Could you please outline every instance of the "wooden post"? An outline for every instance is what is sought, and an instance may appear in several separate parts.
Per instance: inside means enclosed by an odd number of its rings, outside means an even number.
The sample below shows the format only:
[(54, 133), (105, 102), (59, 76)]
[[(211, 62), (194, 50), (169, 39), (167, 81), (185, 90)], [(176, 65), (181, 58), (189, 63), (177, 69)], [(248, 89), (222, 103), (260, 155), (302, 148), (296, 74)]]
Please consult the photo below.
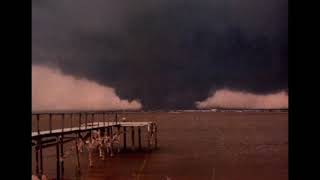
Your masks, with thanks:
[(134, 127), (132, 125), (131, 129), (131, 133), (132, 145), (132, 147), (133, 151), (135, 147), (134, 148), (135, 144), (135, 140), (134, 135), (135, 135), (134, 131)]
[(142, 128), (138, 127), (138, 140), (139, 146), (139, 150), (141, 150), (141, 129)]
[(109, 126), (109, 113), (106, 113), (107, 118), (106, 116), (107, 123), (107, 126)]
[(115, 114), (115, 119), (117, 125), (118, 123), (118, 116), (116, 112)]
[(123, 147), (124, 145), (124, 151), (126, 148), (126, 127), (123, 127), (123, 144), (124, 142)]
[(50, 112), (49, 117), (49, 128), (51, 134), (52, 132), (52, 114)]
[(62, 116), (62, 123), (61, 121), (62, 128), (62, 132), (64, 132), (64, 117), (65, 117), (63, 113)]
[(38, 153), (39, 146), (37, 141), (37, 145), (35, 146), (35, 150), (36, 158), (35, 156), (36, 160), (36, 173), (38, 177), (39, 175), (39, 151)]
[(85, 113), (85, 129), (87, 129), (87, 113)]
[[(98, 125), (98, 128), (100, 123), (99, 122), (101, 121), (97, 121)], [(99, 115), (99, 114), (98, 113), (98, 115)], [(98, 117), (98, 119), (99, 119), (99, 118)]]
[(37, 131), (39, 135), (40, 133), (39, 121), (40, 117), (39, 119), (39, 114), (36, 115), (37, 121)]
[(80, 112), (79, 114), (79, 132), (81, 129), (81, 118), (82, 114)]
[(105, 128), (100, 128), (100, 136), (103, 137), (105, 136)]
[(71, 125), (71, 129), (72, 131), (72, 127), (73, 121), (72, 123), (73, 119), (73, 114), (72, 112), (70, 116), (71, 120), (71, 124), (70, 127)]
[(94, 113), (92, 113), (92, 117), (90, 118), (92, 118), (91, 123), (92, 121), (91, 125), (93, 129), (94, 119)]
[[(77, 140), (78, 142), (77, 138), (75, 141), (76, 147), (76, 151), (77, 165), (77, 174), (80, 174), (80, 164), (79, 153), (78, 144)], [(80, 138), (78, 135), (78, 140)]]
[(157, 126), (155, 123), (155, 132), (154, 136), (155, 140), (155, 147), (157, 150), (158, 147), (158, 143), (157, 134), (158, 128), (157, 130)]
[(148, 151), (152, 150), (151, 149), (151, 144), (150, 139), (151, 133), (150, 135), (151, 131), (150, 125), (148, 125), (147, 137)]
[(103, 125), (105, 128), (105, 113), (103, 111)]
[(57, 178), (55, 179), (60, 180), (60, 162), (59, 147), (59, 138), (57, 135), (56, 139), (57, 137), (56, 142), (56, 170), (57, 174), (56, 172)]
[(39, 145), (40, 157), (40, 173), (42, 176), (43, 172), (43, 158), (42, 145), (42, 141), (40, 137), (39, 141)]
[(60, 144), (61, 156), (60, 155), (61, 159), (60, 157), (61, 169), (61, 177), (65, 176), (64, 175), (64, 155), (63, 142), (63, 138), (64, 138), (62, 134), (60, 141)]

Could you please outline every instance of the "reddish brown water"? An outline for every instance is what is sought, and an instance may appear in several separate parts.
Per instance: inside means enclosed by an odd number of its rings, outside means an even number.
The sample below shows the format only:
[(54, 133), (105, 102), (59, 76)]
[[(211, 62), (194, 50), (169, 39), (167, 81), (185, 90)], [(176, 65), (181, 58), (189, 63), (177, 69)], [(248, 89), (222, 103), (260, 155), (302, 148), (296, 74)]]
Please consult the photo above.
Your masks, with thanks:
[[(288, 113), (282, 113), (259, 112), (251, 113), (224, 112), (192, 112), (188, 113), (151, 113), (128, 116), (127, 120), (144, 121), (153, 120), (157, 122), (159, 130), (158, 134), (159, 144), (159, 149), (151, 153), (123, 153), (113, 158), (108, 158), (104, 161), (96, 159), (94, 163), (94, 168), (88, 168), (87, 153), (81, 154), (81, 164), (82, 174), (81, 179), (125, 179), (164, 180), (167, 178), (173, 180), (199, 179), (208, 180), (275, 180), (279, 179), (283, 180), (288, 179)], [(45, 149), (44, 173), (53, 179), (55, 176), (55, 147)], [(65, 175), (66, 179), (75, 179), (75, 158), (71, 156), (65, 160)], [(132, 143), (128, 135), (128, 147)], [(68, 149), (71, 145), (66, 145), (64, 149)], [(145, 140), (143, 139), (143, 146), (145, 146)], [(34, 161), (33, 163), (33, 173), (34, 171)]]

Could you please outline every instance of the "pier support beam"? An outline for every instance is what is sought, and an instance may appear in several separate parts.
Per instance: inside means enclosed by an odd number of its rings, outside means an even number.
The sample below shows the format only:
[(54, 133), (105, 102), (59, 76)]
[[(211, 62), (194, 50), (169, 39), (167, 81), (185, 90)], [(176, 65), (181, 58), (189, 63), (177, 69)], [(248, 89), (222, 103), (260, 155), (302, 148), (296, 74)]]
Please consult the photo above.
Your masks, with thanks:
[(100, 136), (103, 137), (105, 136), (105, 128), (100, 128)]
[(80, 164), (79, 153), (78, 142), (79, 136), (78, 139), (75, 140), (76, 150), (77, 165), (77, 175), (80, 175)]
[(56, 168), (57, 174), (56, 172), (57, 178), (55, 179), (60, 180), (60, 161), (59, 146), (59, 137), (56, 137)]
[(62, 134), (60, 141), (60, 146), (61, 154), (60, 158), (61, 168), (61, 177), (65, 176), (64, 175), (64, 153), (63, 142), (63, 138), (64, 138)]
[(142, 147), (141, 144), (141, 129), (142, 128), (138, 127), (138, 139), (139, 149), (140, 151)]
[(124, 142), (123, 147), (125, 151), (126, 149), (126, 127), (123, 127), (123, 144)]
[(35, 151), (36, 165), (36, 173), (38, 177), (39, 175), (39, 148), (38, 143), (35, 147)]
[(43, 173), (43, 158), (42, 145), (42, 141), (40, 138), (39, 142), (39, 146), (40, 158), (40, 175), (44, 174)]
[(115, 113), (115, 118), (116, 126), (118, 123), (118, 115), (119, 114)]
[(110, 136), (110, 127), (105, 128), (107, 129), (107, 136)]
[(151, 128), (152, 127), (148, 126), (147, 135), (147, 147), (148, 151), (151, 151)]
[(154, 136), (155, 140), (155, 149), (159, 148), (158, 147), (158, 143), (157, 134), (158, 129), (156, 124), (154, 125), (155, 127), (155, 132)]
[(132, 125), (131, 130), (131, 135), (132, 147), (133, 151), (135, 148), (135, 138), (134, 134), (135, 136), (134, 128)]

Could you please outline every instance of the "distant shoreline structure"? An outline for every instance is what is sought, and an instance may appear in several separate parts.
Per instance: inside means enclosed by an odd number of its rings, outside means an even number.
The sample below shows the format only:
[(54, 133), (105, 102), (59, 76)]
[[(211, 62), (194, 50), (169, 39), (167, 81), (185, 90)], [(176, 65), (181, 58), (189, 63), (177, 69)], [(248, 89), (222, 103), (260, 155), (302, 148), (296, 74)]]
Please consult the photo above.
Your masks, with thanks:
[(287, 107), (286, 109), (242, 109), (226, 108), (214, 108), (210, 109), (204, 109), (188, 110), (176, 110), (174, 111), (181, 112), (288, 112), (288, 111)]
[(178, 109), (164, 110), (166, 109), (150, 110), (129, 110), (60, 110), (62, 111), (57, 110), (49, 111), (51, 110), (41, 111), (32, 111), (32, 114), (45, 114), (50, 113), (54, 114), (65, 113), (99, 113), (111, 113), (109, 114), (118, 113), (139, 113), (158, 112), (288, 112), (288, 108), (276, 109), (253, 109), (233, 108), (212, 108), (210, 109)]
[(177, 112), (288, 112), (288, 108), (274, 109), (244, 109), (238, 108), (240, 109), (232, 108), (211, 108), (209, 109), (184, 109), (160, 110), (153, 110), (145, 111), (141, 110), (141, 112), (172, 112), (170, 113)]

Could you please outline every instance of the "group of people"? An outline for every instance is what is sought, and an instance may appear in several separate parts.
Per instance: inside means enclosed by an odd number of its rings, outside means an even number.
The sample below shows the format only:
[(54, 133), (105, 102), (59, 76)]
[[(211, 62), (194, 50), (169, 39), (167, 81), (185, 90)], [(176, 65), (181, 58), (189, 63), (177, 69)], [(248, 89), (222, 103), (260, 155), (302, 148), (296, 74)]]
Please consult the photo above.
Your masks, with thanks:
[(92, 131), (91, 136), (87, 141), (83, 142), (81, 138), (79, 138), (78, 148), (79, 152), (83, 152), (84, 145), (85, 146), (86, 146), (89, 153), (89, 166), (92, 167), (93, 165), (93, 160), (92, 156), (95, 149), (99, 151), (99, 157), (103, 160), (104, 160), (106, 155), (110, 155), (112, 157), (114, 156), (114, 152), (120, 153), (120, 137), (121, 133), (122, 132), (118, 131), (111, 136), (106, 133), (102, 136), (99, 130), (97, 131)]

